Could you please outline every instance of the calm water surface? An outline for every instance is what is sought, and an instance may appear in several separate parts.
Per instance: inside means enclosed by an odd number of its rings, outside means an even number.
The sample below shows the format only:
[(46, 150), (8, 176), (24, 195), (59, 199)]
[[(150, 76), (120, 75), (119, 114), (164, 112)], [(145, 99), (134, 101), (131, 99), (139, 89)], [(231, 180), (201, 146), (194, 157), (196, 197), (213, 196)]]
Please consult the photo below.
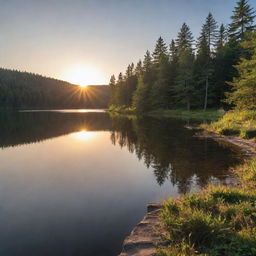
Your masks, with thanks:
[(172, 119), (158, 119), (148, 118), (130, 119), (122, 117), (112, 117), (101, 111), (84, 111), (39, 111), (0, 114), (0, 255), (10, 256), (115, 256), (120, 252), (123, 239), (144, 215), (147, 203), (160, 201), (169, 196), (175, 197), (179, 194), (198, 190), (210, 181), (217, 183), (228, 183), (232, 181), (228, 168), (238, 163), (241, 156), (239, 152), (235, 149), (208, 139), (198, 139), (193, 136), (193, 131), (184, 128), (184, 121)]

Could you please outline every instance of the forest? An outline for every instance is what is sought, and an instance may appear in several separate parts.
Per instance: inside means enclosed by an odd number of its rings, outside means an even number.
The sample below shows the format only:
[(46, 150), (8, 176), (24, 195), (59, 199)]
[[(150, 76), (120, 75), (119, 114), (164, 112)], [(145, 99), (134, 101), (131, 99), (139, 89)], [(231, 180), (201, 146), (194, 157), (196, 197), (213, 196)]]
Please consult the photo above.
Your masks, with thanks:
[[(195, 109), (220, 108), (229, 109), (235, 106), (245, 109), (256, 109), (256, 103), (255, 101), (256, 97), (256, 78), (254, 73), (256, 72), (255, 57), (256, 40), (254, 19), (255, 13), (248, 0), (239, 0), (234, 9), (228, 25), (218, 24), (211, 12), (209, 13), (202, 25), (200, 36), (196, 39), (194, 37), (189, 26), (185, 22), (181, 27), (176, 39), (171, 40), (168, 44), (160, 36), (157, 40), (153, 53), (151, 53), (147, 50), (143, 60), (139, 60), (136, 65), (133, 63), (129, 64), (124, 75), (122, 72), (116, 77), (112, 75), (109, 83), (111, 90), (110, 109), (118, 109), (122, 110), (129, 109), (142, 113), (163, 109)], [(238, 85), (240, 80), (246, 81), (243, 86)], [(241, 74), (246, 77), (241, 78)]]
[(30, 73), (0, 68), (0, 108), (24, 109), (39, 108), (106, 108), (108, 104), (110, 95), (109, 87), (104, 85), (100, 86), (88, 86), (84, 88), (67, 82)]

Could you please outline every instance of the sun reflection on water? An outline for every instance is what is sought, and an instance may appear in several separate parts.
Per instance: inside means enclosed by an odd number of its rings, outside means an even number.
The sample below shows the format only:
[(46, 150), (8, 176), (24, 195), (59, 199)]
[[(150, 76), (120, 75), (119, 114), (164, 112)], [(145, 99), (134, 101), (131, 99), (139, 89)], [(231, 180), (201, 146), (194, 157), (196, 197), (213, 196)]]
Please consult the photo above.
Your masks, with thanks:
[(85, 141), (91, 139), (95, 136), (95, 132), (85, 131), (87, 130), (82, 130), (78, 132), (76, 132), (71, 134), (72, 138), (82, 141)]

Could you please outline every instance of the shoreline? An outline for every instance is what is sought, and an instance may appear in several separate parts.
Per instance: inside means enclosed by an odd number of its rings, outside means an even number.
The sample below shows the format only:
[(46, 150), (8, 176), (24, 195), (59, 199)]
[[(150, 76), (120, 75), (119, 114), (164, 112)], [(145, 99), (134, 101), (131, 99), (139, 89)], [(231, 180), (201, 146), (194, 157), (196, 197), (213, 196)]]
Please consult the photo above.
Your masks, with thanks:
[(250, 140), (244, 139), (234, 136), (220, 135), (216, 133), (203, 129), (198, 129), (199, 131), (193, 136), (200, 138), (210, 138), (216, 141), (221, 141), (229, 143), (234, 145), (238, 147), (248, 158), (252, 158), (256, 153), (256, 142), (254, 142)]
[(125, 239), (122, 246), (122, 250), (119, 256), (154, 256), (156, 252), (156, 248), (159, 246), (164, 245), (162, 238), (163, 231), (161, 226), (161, 222), (160, 215), (163, 205), (159, 203), (160, 204), (147, 204), (147, 213), (142, 220), (142, 221), (137, 224), (130, 234)]
[[(162, 237), (165, 231), (162, 226), (160, 217), (161, 209), (163, 208), (163, 204), (159, 203), (147, 205), (147, 213), (144, 217), (141, 222), (139, 222), (131, 232), (125, 239), (122, 246), (122, 251), (118, 256), (156, 256), (156, 251), (158, 246), (164, 246), (164, 241)], [(222, 141), (237, 146), (244, 154), (246, 158), (251, 159), (256, 153), (256, 142), (244, 139), (239, 138), (234, 136), (228, 136), (220, 135), (198, 127), (188, 126), (184, 127), (188, 129), (198, 130), (194, 136), (200, 138), (208, 138), (212, 139), (216, 141)]]
[(224, 113), (221, 112), (216, 109), (209, 109), (205, 111), (200, 109), (190, 110), (190, 111), (182, 109), (175, 109), (161, 110), (163, 109), (151, 111), (144, 113), (140, 113), (138, 112), (134, 109), (121, 109), (115, 108), (117, 109), (107, 109), (106, 112), (115, 114), (124, 115), (145, 116), (155, 117), (172, 118), (187, 119), (191, 119), (202, 120), (202, 121), (206, 120), (211, 121), (215, 121), (219, 118), (223, 116)]

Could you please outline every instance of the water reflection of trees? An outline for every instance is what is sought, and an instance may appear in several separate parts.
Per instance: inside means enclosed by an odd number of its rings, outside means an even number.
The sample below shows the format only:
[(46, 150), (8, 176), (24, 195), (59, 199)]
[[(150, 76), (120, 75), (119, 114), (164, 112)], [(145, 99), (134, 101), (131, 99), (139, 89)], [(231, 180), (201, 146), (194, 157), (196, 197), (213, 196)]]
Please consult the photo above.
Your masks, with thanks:
[(70, 113), (48, 112), (28, 112), (24, 113), (14, 112), (10, 113), (6, 112), (0, 114), (0, 148), (38, 142), (43, 140), (52, 138), (75, 132), (83, 130), (92, 131), (109, 130), (111, 126), (108, 114), (104, 113)]
[(143, 160), (146, 166), (153, 169), (157, 182), (161, 185), (167, 180), (176, 185), (181, 193), (189, 191), (192, 185), (204, 186), (211, 178), (217, 178), (224, 180), (227, 173), (227, 169), (238, 162), (237, 157), (238, 153), (225, 146), (210, 140), (199, 140), (193, 136), (193, 131), (184, 128), (183, 121), (168, 119), (142, 118), (136, 119), (130, 119), (118, 116), (110, 118), (107, 113), (69, 113), (45, 112), (32, 112), (28, 113), (4, 113), (0, 114), (0, 148), (38, 142), (47, 139), (83, 130), (92, 131), (101, 131), (106, 130), (111, 132), (111, 140), (113, 144), (128, 148), (129, 152), (136, 154), (139, 160)]
[(208, 183), (210, 179), (217, 178), (224, 181), (229, 167), (238, 163), (238, 152), (227, 147), (220, 146), (217, 142), (212, 141), (208, 139), (200, 139), (193, 137), (193, 131), (184, 128), (184, 122), (170, 119), (154, 119), (150, 118), (130, 119), (120, 117), (112, 118), (112, 128), (111, 139), (113, 144), (119, 144), (120, 147), (127, 147), (130, 152), (136, 154), (139, 159), (143, 159), (146, 166), (153, 169), (158, 183), (161, 185), (168, 179), (177, 186), (180, 193), (189, 192), (193, 183), (201, 187)]

